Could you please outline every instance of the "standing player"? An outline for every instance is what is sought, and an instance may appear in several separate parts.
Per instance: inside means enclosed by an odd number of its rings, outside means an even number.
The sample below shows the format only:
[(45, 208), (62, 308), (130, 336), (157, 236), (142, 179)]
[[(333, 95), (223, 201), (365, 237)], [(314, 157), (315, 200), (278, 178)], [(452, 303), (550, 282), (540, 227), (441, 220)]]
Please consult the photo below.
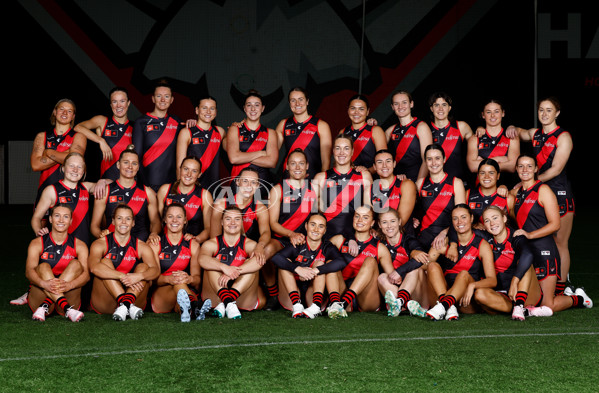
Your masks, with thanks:
[(181, 163), (178, 180), (172, 184), (166, 184), (161, 187), (157, 193), (158, 207), (160, 216), (164, 217), (163, 213), (167, 206), (174, 202), (180, 203), (185, 207), (187, 214), (187, 233), (193, 235), (197, 241), (201, 244), (210, 237), (210, 223), (212, 214), (213, 200), (211, 193), (207, 190), (200, 186), (198, 180), (203, 173), (201, 161), (195, 156), (188, 156)]
[(300, 87), (295, 87), (289, 92), (288, 99), (291, 111), (294, 115), (280, 121), (276, 128), (278, 140), (279, 148), (284, 144), (287, 152), (287, 156), (284, 162), (284, 171), (288, 169), (287, 164), (288, 158), (291, 153), (298, 149), (303, 150), (307, 158), (308, 167), (307, 178), (312, 179), (319, 171), (325, 171), (330, 168), (331, 144), (331, 131), (328, 123), (309, 114), (308, 111), (309, 99), (305, 90)]
[(220, 126), (212, 125), (217, 115), (217, 102), (212, 96), (201, 97), (195, 110), (197, 115), (197, 122), (195, 126), (182, 129), (177, 139), (176, 158), (177, 162), (177, 179), (181, 176), (180, 169), (185, 157), (196, 156), (201, 164), (202, 171), (200, 179), (200, 183), (204, 189), (215, 191), (216, 186), (220, 179), (220, 152), (223, 139), (226, 131)]
[(133, 128), (128, 118), (128, 110), (130, 103), (127, 90), (122, 87), (116, 87), (111, 90), (109, 94), (112, 117), (108, 117), (103, 115), (98, 115), (91, 118), (78, 124), (74, 128), (75, 131), (84, 135), (88, 139), (98, 144), (101, 150), (103, 157), (100, 168), (100, 177), (113, 180), (118, 179), (119, 172), (115, 165), (120, 155), (132, 142), (132, 132)]
[(275, 131), (261, 124), (261, 116), (265, 108), (262, 101), (262, 97), (255, 91), (250, 91), (246, 96), (243, 109), (246, 116), (244, 122), (240, 126), (232, 125), (227, 132), (225, 148), (230, 162), (233, 166), (231, 172), (231, 177), (234, 178), (238, 176), (244, 168), (250, 167), (255, 169), (258, 172), (260, 180), (269, 184), (265, 192), (273, 186), (270, 183), (270, 169), (275, 167), (278, 161), (278, 146), (277, 135)]
[(117, 166), (120, 174), (118, 180), (108, 185), (104, 196), (95, 200), (91, 223), (91, 233), (97, 238), (103, 237), (110, 232), (114, 231), (114, 226), (110, 223), (116, 208), (121, 204), (126, 204), (131, 207), (136, 217), (136, 225), (132, 229), (134, 237), (144, 241), (152, 238), (157, 240), (161, 231), (156, 196), (155, 192), (150, 188), (138, 183), (135, 179), (139, 169), (139, 157), (135, 150), (127, 149), (121, 153)]
[(114, 210), (112, 219), (115, 230), (102, 238), (96, 240), (92, 243), (89, 260), (90, 270), (94, 277), (90, 302), (93, 310), (101, 314), (112, 313), (113, 319), (119, 321), (124, 321), (128, 316), (134, 320), (142, 318), (147, 296), (152, 281), (159, 276), (160, 270), (153, 253), (149, 246), (142, 241), (132, 236), (131, 231), (135, 224), (135, 216), (133, 210), (127, 205), (121, 204)]
[(574, 206), (574, 198), (570, 182), (567, 176), (566, 169), (573, 147), (573, 143), (571, 134), (557, 125), (556, 121), (561, 107), (557, 99), (551, 97), (538, 101), (538, 118), (543, 128), (537, 129), (523, 129), (510, 127), (506, 130), (506, 134), (510, 137), (517, 135), (521, 141), (532, 141), (533, 153), (539, 166), (538, 179), (548, 185), (557, 197), (560, 216), (560, 228), (554, 235), (561, 261), (560, 279), (555, 287), (558, 294), (564, 291), (568, 278), (570, 263), (570, 255), (568, 243), (572, 230), (575, 211)]
[(389, 149), (395, 156), (397, 163), (395, 170), (395, 174), (404, 174), (409, 179), (415, 182), (418, 178), (424, 178), (427, 174), (427, 169), (424, 159), (424, 149), (432, 143), (432, 135), (429, 126), (423, 121), (412, 116), (411, 111), (414, 106), (414, 104), (411, 94), (405, 91), (397, 91), (392, 96), (392, 108), (398, 118), (399, 122), (388, 128), (385, 132)]
[(355, 208), (367, 202), (367, 191), (372, 183), (372, 177), (369, 171), (364, 170), (360, 172), (355, 169), (352, 164), (353, 146), (352, 139), (340, 133), (335, 137), (333, 148), (333, 168), (317, 174), (314, 179), (314, 184), (319, 190), (320, 199), (319, 204), (320, 208), (327, 220), (327, 232), (324, 239), (329, 239), (335, 234), (343, 234), (348, 237), (353, 235), (352, 222)]
[(35, 310), (32, 317), (34, 320), (45, 321), (46, 315), (50, 314), (54, 309), (74, 322), (80, 321), (84, 315), (79, 309), (81, 304), (81, 289), (90, 279), (87, 263), (88, 249), (84, 242), (67, 233), (72, 217), (70, 207), (58, 204), (51, 209), (49, 220), (51, 224), (51, 231), (38, 238), (32, 240), (28, 248), (26, 267), (26, 276), (31, 284), (28, 297), (28, 301), (31, 311)]
[(189, 240), (185, 238), (185, 229), (187, 222), (185, 207), (179, 203), (173, 202), (164, 210), (164, 232), (161, 236), (159, 244), (149, 244), (159, 265), (161, 273), (155, 283), (156, 287), (151, 297), (152, 310), (156, 313), (169, 313), (178, 305), (181, 316), (181, 322), (190, 322), (190, 310), (198, 311), (197, 316), (202, 319), (203, 315), (198, 307), (198, 301), (197, 294), (200, 290), (201, 276), (200, 267), (198, 261), (199, 243), (193, 239)]
[(151, 188), (155, 191), (164, 184), (171, 183), (176, 180), (176, 152), (177, 140), (180, 124), (180, 119), (167, 113), (174, 100), (170, 86), (162, 82), (155, 87), (152, 99), (154, 106), (153, 111), (142, 116), (135, 121), (133, 128), (132, 140), (136, 151), (142, 159), (140, 171), (140, 175), (144, 185)]
[(55, 105), (50, 118), (50, 122), (54, 129), (38, 133), (34, 139), (30, 162), (33, 171), (41, 172), (37, 194), (34, 205), (36, 205), (44, 189), (48, 186), (57, 182), (61, 179), (60, 167), (64, 162), (65, 157), (71, 152), (77, 152), (84, 156), (87, 142), (85, 136), (76, 133), (73, 128), (76, 110), (75, 105), (70, 99), (62, 99)]
[(366, 205), (356, 208), (353, 218), (353, 226), (354, 232), (351, 237), (346, 238), (342, 235), (336, 235), (331, 238), (331, 242), (339, 249), (346, 259), (347, 265), (343, 270), (327, 276), (326, 285), (329, 295), (330, 305), (327, 311), (330, 318), (347, 317), (346, 310), (361, 311), (376, 311), (380, 305), (380, 298), (377, 283), (380, 268), (389, 275), (393, 270), (391, 255), (385, 245), (375, 238), (371, 232), (375, 223), (374, 212), (370, 206)]
[(432, 94), (429, 98), (429, 106), (434, 120), (431, 122), (432, 142), (441, 145), (445, 152), (446, 158), (445, 171), (452, 176), (465, 180), (464, 177), (465, 153), (468, 139), (473, 135), (472, 129), (466, 122), (453, 120), (450, 114), (452, 107), (452, 100), (450, 96), (442, 92), (438, 92)]
[(369, 103), (367, 97), (358, 94), (351, 97), (348, 103), (348, 115), (352, 124), (339, 131), (339, 133), (352, 139), (353, 145), (353, 153), (351, 159), (354, 166), (365, 168), (374, 174), (373, 166), (375, 153), (380, 150), (387, 149), (387, 143), (384, 131), (380, 127), (367, 124), (367, 118), (369, 114)]
[(239, 308), (246, 310), (254, 310), (263, 307), (265, 298), (259, 285), (258, 272), (261, 266), (254, 257), (250, 257), (254, 252), (256, 242), (243, 236), (243, 219), (241, 210), (234, 206), (226, 208), (221, 217), (221, 234), (205, 242), (202, 246), (200, 252), (200, 264), (204, 271), (204, 284), (202, 288), (202, 298), (211, 300), (211, 304), (216, 304), (215, 313), (220, 319), (226, 315), (229, 319), (238, 319), (242, 317)]
[[(306, 241), (300, 245), (288, 245), (273, 256), (272, 261), (279, 269), (280, 294), (279, 299), (284, 308), (291, 309), (293, 318), (306, 317), (312, 319), (319, 315), (323, 304), (326, 275), (343, 269), (347, 263), (345, 259), (338, 249), (328, 241), (322, 239), (326, 231), (326, 218), (318, 213), (310, 216), (308, 221), (303, 225), (306, 233)], [(308, 299), (311, 299), (310, 306), (305, 308), (302, 304), (308, 304)]]

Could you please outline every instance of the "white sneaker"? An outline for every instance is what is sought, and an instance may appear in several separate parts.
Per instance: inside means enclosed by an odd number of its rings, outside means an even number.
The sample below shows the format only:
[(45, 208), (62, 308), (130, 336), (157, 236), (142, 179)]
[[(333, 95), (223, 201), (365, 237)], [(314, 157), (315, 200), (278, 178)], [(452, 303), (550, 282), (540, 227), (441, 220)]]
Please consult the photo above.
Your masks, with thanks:
[(315, 304), (313, 304), (307, 308), (304, 309), (304, 315), (308, 317), (309, 319), (313, 319), (317, 316), (321, 314), (321, 310), (320, 307)]
[(300, 303), (295, 303), (297, 304), (293, 304), (292, 309), (292, 318), (299, 318), (303, 317), (304, 310), (304, 306)]
[(426, 315), (427, 310), (422, 307), (418, 302), (414, 300), (411, 300), (407, 302), (407, 307), (409, 311), (411, 316), (425, 317)]
[(125, 321), (127, 317), (129, 314), (129, 312), (127, 308), (124, 304), (120, 304), (116, 309), (113, 314), (113, 319), (119, 321)]
[(437, 302), (437, 304), (426, 312), (426, 316), (427, 316), (432, 319), (437, 321), (441, 320), (445, 317), (446, 311), (443, 305), (439, 302)]
[(223, 318), (225, 315), (225, 308), (224, 303), (221, 302), (215, 307), (213, 311), (215, 316), (216, 315), (219, 318)]
[(131, 319), (136, 320), (142, 318), (144, 313), (142, 309), (136, 306), (134, 305), (136, 304), (131, 304), (129, 308), (129, 315)]
[(241, 319), (241, 314), (237, 306), (236, 307), (236, 302), (230, 302), (226, 307), (226, 316), (230, 319)]
[(196, 308), (195, 313), (196, 321), (203, 320), (205, 319), (205, 315), (210, 311), (212, 305), (211, 301), (212, 300), (208, 298), (203, 304), (200, 308)]
[(385, 294), (385, 302), (387, 306), (387, 315), (391, 317), (396, 317), (400, 314), (403, 303), (402, 299), (397, 299), (391, 290), (387, 290)]
[(184, 289), (180, 289), (177, 294), (177, 302), (180, 308), (181, 313), (180, 317), (182, 322), (190, 322), (191, 318), (190, 313), (190, 306), (191, 306), (188, 294)]
[(343, 318), (347, 317), (347, 313), (341, 302), (333, 302), (327, 309), (327, 311), (329, 318), (334, 319), (339, 318)]
[(512, 316), (512, 320), (525, 321), (524, 306), (521, 305), (517, 305), (513, 307)]
[(25, 293), (19, 297), (10, 301), (10, 304), (13, 305), (24, 305), (28, 303), (28, 292)]
[(32, 318), (33, 320), (42, 321), (42, 322), (45, 321), (45, 318), (48, 313), (48, 309), (45, 307), (41, 306), (36, 309), (37, 310), (33, 313)]
[(445, 316), (445, 320), (451, 321), (458, 320), (459, 318), (459, 314), (455, 305), (452, 305), (447, 311)]
[(546, 306), (535, 307), (533, 306), (527, 306), (526, 309), (529, 316), (540, 317), (549, 317), (553, 315), (553, 311), (550, 307)]
[(584, 307), (588, 308), (592, 308), (593, 306), (593, 302), (591, 298), (587, 295), (583, 288), (577, 288), (574, 293), (575, 293), (575, 295), (583, 297), (584, 301), (583, 303)]
[(84, 317), (84, 313), (72, 307), (66, 311), (65, 316), (65, 317), (69, 319), (73, 322), (79, 322)]
[(567, 286), (564, 290), (563, 294), (566, 296), (575, 296), (575, 293), (571, 286)]

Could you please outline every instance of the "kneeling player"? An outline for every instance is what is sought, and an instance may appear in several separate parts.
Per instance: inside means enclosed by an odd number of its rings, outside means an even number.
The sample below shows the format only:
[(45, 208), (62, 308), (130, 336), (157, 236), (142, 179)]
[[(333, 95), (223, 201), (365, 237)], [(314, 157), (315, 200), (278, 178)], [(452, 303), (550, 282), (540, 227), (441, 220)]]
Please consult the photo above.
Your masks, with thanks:
[(87, 265), (88, 250), (86, 245), (82, 241), (67, 233), (72, 219), (72, 211), (68, 206), (58, 204), (51, 209), (49, 219), (51, 226), (50, 232), (31, 241), (28, 250), (26, 265), (26, 276), (31, 284), (28, 300), (31, 311), (35, 310), (32, 317), (34, 320), (45, 321), (45, 317), (55, 309), (59, 314), (64, 315), (72, 321), (77, 322), (83, 318), (84, 314), (79, 309), (81, 302), (81, 288), (89, 279), (89, 273)]
[[(353, 218), (354, 235), (350, 238), (345, 238), (341, 235), (336, 235), (331, 238), (331, 242), (340, 249), (346, 259), (347, 265), (343, 270), (327, 277), (326, 284), (331, 304), (327, 310), (329, 317), (334, 318), (347, 316), (346, 309), (365, 311), (376, 311), (380, 305), (380, 298), (377, 283), (377, 279), (379, 275), (379, 263), (385, 273), (390, 274), (393, 270), (390, 253), (384, 245), (370, 233), (375, 223), (373, 209), (369, 206), (361, 206), (356, 209)], [(339, 295), (344, 292), (343, 297)]]
[(135, 320), (142, 318), (151, 281), (157, 278), (160, 272), (157, 262), (152, 251), (148, 245), (142, 241), (131, 236), (131, 231), (135, 223), (133, 210), (127, 205), (121, 204), (114, 210), (112, 221), (115, 231), (93, 242), (90, 251), (90, 270), (94, 276), (91, 298), (91, 307), (97, 312), (102, 314), (113, 313), (113, 320), (124, 321), (128, 316)]
[(222, 214), (221, 222), (222, 234), (205, 242), (201, 247), (200, 254), (200, 265), (204, 270), (204, 277), (202, 289), (202, 297), (217, 305), (214, 310), (219, 319), (225, 316), (231, 319), (238, 319), (242, 317), (239, 308), (246, 310), (253, 310), (263, 307), (265, 299), (264, 295), (259, 286), (258, 273), (261, 267), (256, 257), (249, 258), (256, 248), (256, 242), (242, 235), (243, 227), (242, 211), (238, 207), (228, 206)]
[[(292, 309), (292, 317), (296, 318), (305, 316), (312, 319), (320, 314), (323, 302), (323, 294), (325, 287), (325, 275), (343, 269), (346, 265), (345, 259), (336, 247), (328, 241), (323, 241), (323, 237), (326, 232), (326, 218), (320, 214), (313, 214), (305, 225), (306, 233), (305, 243), (297, 246), (289, 245), (272, 257), (272, 261), (279, 269), (279, 302), (287, 309)], [(311, 306), (304, 308), (302, 298), (306, 302), (311, 297)]]

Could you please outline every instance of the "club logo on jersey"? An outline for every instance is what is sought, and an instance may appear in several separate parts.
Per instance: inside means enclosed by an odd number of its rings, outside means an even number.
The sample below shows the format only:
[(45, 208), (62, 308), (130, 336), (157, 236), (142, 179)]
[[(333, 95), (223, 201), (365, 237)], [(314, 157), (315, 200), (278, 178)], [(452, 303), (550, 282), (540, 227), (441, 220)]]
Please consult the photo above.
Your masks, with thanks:
[(194, 145), (195, 144), (203, 144), (205, 143), (205, 139), (200, 137), (197, 137), (192, 139)]
[(167, 253), (161, 252), (159, 255), (159, 259), (164, 260), (166, 259), (167, 260), (171, 258), (171, 255)]
[(159, 131), (160, 128), (159, 125), (153, 124), (148, 124), (146, 127), (146, 131), (149, 132), (155, 131)]
[(48, 252), (44, 252), (40, 257), (41, 259), (46, 260), (53, 260), (55, 256), (54, 253)]
[(469, 206), (471, 210), (476, 210), (482, 208), (482, 207), (481, 203), (475, 202), (471, 202), (470, 201)]
[(63, 204), (70, 203), (74, 202), (73, 201), (71, 197), (67, 197), (61, 196), (63, 197), (59, 197), (59, 202)]
[(117, 196), (110, 196), (109, 198), (109, 202), (112, 203), (123, 202), (124, 200), (123, 196), (119, 196), (121, 195)]

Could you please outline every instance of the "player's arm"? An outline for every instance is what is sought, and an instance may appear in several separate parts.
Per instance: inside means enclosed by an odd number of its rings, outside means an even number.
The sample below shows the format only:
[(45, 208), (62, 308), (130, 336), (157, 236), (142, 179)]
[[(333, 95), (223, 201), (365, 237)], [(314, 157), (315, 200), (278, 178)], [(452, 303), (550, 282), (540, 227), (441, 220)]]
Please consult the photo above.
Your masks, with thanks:
[(415, 183), (409, 179), (404, 179), (401, 184), (401, 197), (399, 205), (397, 209), (400, 217), (402, 226), (406, 225), (411, 217), (416, 203), (417, 197), (417, 191)]
[(97, 115), (88, 120), (78, 123), (74, 128), (75, 131), (83, 135), (88, 139), (98, 144), (102, 152), (104, 160), (112, 160), (112, 151), (110, 147), (102, 136), (102, 132), (107, 123), (108, 117), (101, 115)]
[(90, 279), (88, 263), (89, 250), (86, 244), (82, 241), (78, 239), (75, 239), (76, 245), (77, 259), (81, 265), (82, 269), (83, 269), (82, 273), (73, 280), (65, 284), (68, 286), (64, 289), (64, 293), (77, 288), (82, 288)]
[(94, 204), (90, 226), (90, 231), (94, 237), (99, 238), (105, 236), (109, 231), (108, 229), (102, 230), (102, 223), (106, 209), (106, 205), (108, 197), (108, 186), (103, 198), (95, 199)]
[(510, 145), (509, 147), (506, 161), (502, 162), (498, 161), (501, 171), (507, 172), (514, 173), (516, 169), (516, 164), (517, 160), (520, 155), (520, 139), (514, 139), (510, 141)]
[(284, 142), (284, 127), (286, 123), (286, 119), (282, 119), (277, 125), (275, 129), (277, 140), (277, 145), (279, 150)]
[(210, 223), (210, 238), (214, 238), (222, 233), (222, 217), (225, 207), (225, 198), (217, 200), (214, 204), (214, 208), (212, 209), (212, 213)]
[(33, 171), (42, 171), (51, 167), (55, 165), (57, 162), (44, 155), (45, 147), (45, 132), (41, 132), (36, 135), (34, 140), (32, 148), (32, 152), (30, 158), (31, 167)]
[(424, 156), (426, 147), (432, 144), (432, 133), (428, 125), (422, 120), (417, 127), (417, 135), (419, 140), (422, 163), (418, 173), (418, 178), (422, 177), (426, 177), (428, 174), (428, 168), (426, 164), (426, 160)]
[(322, 120), (318, 120), (318, 130), (320, 141), (320, 148), (321, 160), (322, 166), (321, 171), (327, 171), (330, 167), (330, 163), (332, 151), (332, 136), (330, 127), (328, 123)]
[(385, 273), (389, 274), (393, 271), (394, 271), (392, 260), (390, 253), (387, 247), (383, 244), (379, 242), (378, 247), (379, 263)]
[(260, 157), (264, 157), (267, 153), (266, 151), (262, 150), (251, 152), (242, 152), (239, 148), (239, 128), (235, 126), (231, 126), (228, 131), (226, 137), (226, 150), (230, 163), (234, 165), (238, 165), (253, 162)]
[(463, 121), (458, 121), (458, 127), (464, 141), (468, 141), (474, 134), (469, 124)]
[(467, 149), (466, 161), (469, 169), (472, 173), (476, 173), (478, 169), (479, 164), (483, 159), (479, 156), (478, 149), (478, 144), (479, 142), (478, 137), (474, 136), (468, 140)]
[(31, 226), (36, 236), (41, 236), (49, 232), (48, 228), (42, 226), (42, 221), (46, 213), (51, 207), (55, 205), (56, 201), (56, 192), (54, 186), (51, 185), (46, 187), (43, 191), (37, 204), (34, 212), (31, 219)]
[(107, 251), (106, 248), (106, 239), (97, 239), (91, 245), (88, 259), (90, 272), (97, 278), (104, 279), (120, 280), (125, 274), (108, 265), (112, 265), (112, 262), (104, 258)]
[(42, 252), (43, 245), (40, 238), (34, 238), (30, 243), (28, 247), (26, 263), (25, 271), (25, 275), (31, 284), (40, 288), (45, 289), (49, 289), (49, 282), (42, 280), (40, 276), (37, 273), (36, 269), (39, 264), (39, 258)]
[(194, 238), (200, 245), (210, 238), (211, 228), (212, 223), (213, 205), (214, 204), (212, 194), (207, 190), (203, 190), (202, 197), (202, 215), (204, 226), (203, 230)]
[[(150, 222), (150, 236), (154, 238), (157, 238), (162, 229), (161, 224), (160, 216), (158, 210), (158, 204), (156, 194), (152, 189), (148, 187), (144, 187), (147, 195), (148, 203), (148, 214)], [(148, 241), (150, 241), (150, 237), (149, 236)]]
[(552, 179), (561, 173), (564, 169), (568, 161), (573, 148), (573, 144), (572, 139), (570, 134), (566, 132), (561, 134), (557, 142), (557, 147), (552, 163), (551, 167), (541, 174), (539, 174), (538, 179), (544, 182)]
[(46, 149), (43, 154), (50, 158), (54, 161), (60, 164), (63, 164), (65, 159), (68, 154), (72, 152), (76, 152), (84, 156), (86, 148), (87, 140), (85, 136), (81, 134), (75, 134), (71, 147), (67, 150), (63, 152), (59, 152), (51, 149)]
[(180, 167), (183, 161), (187, 155), (187, 151), (191, 141), (191, 130), (186, 127), (180, 131), (177, 138), (176, 151), (176, 178), (179, 179), (180, 177)]
[(255, 158), (250, 162), (261, 167), (270, 168), (275, 168), (278, 162), (279, 155), (279, 151), (277, 139), (277, 136), (274, 130), (269, 128), (268, 131), (268, 141), (266, 147), (266, 154), (260, 157)]

